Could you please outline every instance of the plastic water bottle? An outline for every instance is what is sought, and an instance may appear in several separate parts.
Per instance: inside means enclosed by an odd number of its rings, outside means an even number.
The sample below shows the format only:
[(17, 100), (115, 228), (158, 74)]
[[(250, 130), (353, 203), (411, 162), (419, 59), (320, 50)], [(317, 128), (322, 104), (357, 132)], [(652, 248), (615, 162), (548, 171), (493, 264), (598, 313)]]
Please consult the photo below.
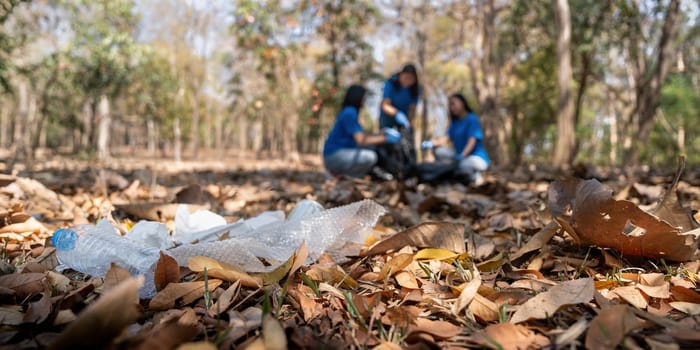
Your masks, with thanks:
[(52, 237), (52, 242), (56, 249), (57, 257), (60, 263), (74, 270), (97, 277), (104, 277), (109, 269), (111, 263), (115, 263), (119, 266), (126, 269), (133, 275), (145, 275), (145, 283), (139, 292), (141, 297), (148, 298), (155, 295), (154, 274), (156, 264), (160, 256), (159, 249), (146, 246), (120, 236), (116, 233), (114, 228), (108, 221), (104, 220), (95, 226), (89, 225), (80, 225), (70, 228), (57, 230)]
[(193, 256), (206, 256), (231, 265), (246, 271), (264, 271), (265, 267), (258, 258), (264, 258), (270, 261), (286, 261), (305, 241), (309, 253), (308, 264), (314, 261), (325, 252), (330, 254), (340, 261), (344, 257), (334, 254), (335, 250), (350, 242), (361, 243), (370, 232), (378, 220), (386, 211), (382, 206), (372, 200), (363, 200), (348, 205), (324, 210), (321, 205), (312, 201), (304, 201), (295, 209), (287, 220), (274, 222), (252, 229), (231, 230), (229, 239), (213, 242), (206, 242), (195, 244), (184, 244), (168, 251), (169, 253), (180, 265), (187, 265), (187, 259)]

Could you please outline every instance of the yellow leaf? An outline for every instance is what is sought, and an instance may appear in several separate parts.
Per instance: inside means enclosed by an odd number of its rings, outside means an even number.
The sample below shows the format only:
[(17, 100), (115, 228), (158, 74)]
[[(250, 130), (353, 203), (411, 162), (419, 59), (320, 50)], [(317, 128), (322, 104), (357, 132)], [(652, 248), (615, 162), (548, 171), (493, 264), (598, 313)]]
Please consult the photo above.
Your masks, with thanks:
[(279, 281), (285, 277), (295, 263), (295, 258), (296, 254), (292, 254), (288, 260), (270, 272), (257, 274), (253, 275), (253, 276), (262, 280), (264, 285), (268, 285), (273, 284)]
[(190, 270), (197, 272), (203, 272), (206, 267), (209, 277), (218, 278), (230, 282), (240, 281), (241, 285), (249, 287), (261, 287), (263, 282), (261, 278), (256, 276), (251, 276), (248, 274), (239, 270), (232, 266), (207, 257), (200, 256), (196, 256), (188, 259), (188, 266)]
[(383, 266), (377, 278), (377, 281), (382, 281), (388, 276), (392, 276), (396, 274), (402, 270), (410, 264), (413, 260), (413, 254), (398, 254)]
[(415, 254), (414, 259), (417, 260), (448, 260), (453, 259), (459, 256), (459, 254), (446, 249), (438, 248), (427, 248), (419, 251)]

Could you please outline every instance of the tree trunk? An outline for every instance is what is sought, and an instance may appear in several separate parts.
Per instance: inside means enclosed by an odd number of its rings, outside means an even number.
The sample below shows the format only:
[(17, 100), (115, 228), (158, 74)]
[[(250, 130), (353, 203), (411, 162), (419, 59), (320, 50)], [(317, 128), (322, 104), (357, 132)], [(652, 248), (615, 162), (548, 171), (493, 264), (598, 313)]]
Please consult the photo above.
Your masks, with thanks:
[(155, 129), (155, 122), (152, 115), (147, 116), (147, 148), (149, 156), (154, 157), (156, 154), (156, 147), (157, 143)]
[(553, 165), (560, 168), (569, 168), (573, 159), (573, 153), (576, 141), (574, 118), (574, 109), (571, 84), (572, 76), (570, 44), (571, 40), (571, 32), (570, 13), (568, 0), (553, 0), (555, 8), (555, 19), (557, 31), (557, 78), (558, 92), (557, 107), (558, 111), (557, 132), (557, 140), (553, 157)]
[(190, 153), (193, 158), (196, 159), (198, 155), (199, 147), (199, 134), (200, 130), (199, 126), (200, 122), (199, 97), (199, 92), (195, 90), (193, 100), (193, 106), (191, 118), (190, 142), (189, 146)]
[(97, 148), (97, 155), (99, 160), (105, 160), (109, 158), (110, 154), (109, 148), (111, 124), (112, 120), (110, 110), (110, 103), (108, 98), (104, 93), (100, 97), (98, 105), (98, 125)]
[(173, 132), (174, 138), (173, 149), (174, 159), (176, 163), (180, 163), (182, 160), (182, 143), (181, 136), (180, 121), (179, 117), (176, 117), (173, 124)]
[(7, 101), (3, 101), (0, 104), (0, 149), (6, 148), (8, 144), (9, 126), (10, 126), (9, 119), (9, 110)]
[(609, 115), (610, 121), (609, 140), (610, 144), (609, 159), (609, 165), (617, 165), (618, 138), (618, 115), (614, 104), (616, 100), (614, 95), (610, 89), (608, 89), (607, 96), (607, 110)]
[[(417, 35), (418, 45), (418, 49), (417, 51), (419, 64), (424, 73), (426, 68), (426, 56), (427, 36), (425, 28), (426, 16), (428, 11), (429, 1), (424, 0), (420, 12), (420, 21), (418, 25)], [(425, 87), (426, 85), (424, 80), (422, 93), (423, 105), (421, 116), (421, 125), (420, 140), (428, 140), (428, 100)], [(425, 77), (428, 74), (424, 74)]]
[(626, 164), (637, 165), (639, 162), (640, 146), (646, 144), (653, 128), (656, 111), (660, 103), (661, 89), (672, 64), (676, 48), (674, 42), (678, 35), (680, 20), (680, 0), (671, 0), (666, 13), (657, 50), (656, 64), (638, 72), (635, 76), (638, 86), (634, 109), (629, 122), (637, 125), (626, 126), (627, 137), (633, 138), (637, 141), (637, 145), (631, 144), (626, 148), (624, 159)]
[(22, 159), (27, 156), (27, 141), (25, 137), (26, 132), (25, 132), (27, 120), (29, 115), (29, 96), (28, 85), (26, 81), (19, 79), (17, 91), (18, 93), (18, 110), (16, 114), (13, 133), (14, 157)]
[(499, 104), (501, 64), (496, 59), (493, 50), (498, 40), (495, 29), (496, 21), (495, 0), (488, 0), (477, 4), (477, 13), (475, 18), (476, 26), (474, 41), (476, 49), (468, 62), (471, 72), (472, 88), (481, 108), (481, 118), (484, 129), (485, 144), (495, 164), (503, 165), (510, 164), (509, 139), (508, 141), (509, 130), (512, 126), (511, 120), (503, 116), (499, 109)]

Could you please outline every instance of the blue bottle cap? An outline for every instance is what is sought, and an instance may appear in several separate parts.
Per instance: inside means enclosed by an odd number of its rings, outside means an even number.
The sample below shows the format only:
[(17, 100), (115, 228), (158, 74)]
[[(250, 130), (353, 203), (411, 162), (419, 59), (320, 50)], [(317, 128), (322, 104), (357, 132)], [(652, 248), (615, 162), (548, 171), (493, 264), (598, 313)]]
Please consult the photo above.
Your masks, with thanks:
[(59, 249), (72, 249), (74, 246), (74, 239), (72, 240), (73, 242), (64, 242), (64, 240), (72, 236), (74, 238), (76, 235), (74, 231), (70, 229), (63, 228), (56, 231), (52, 237), (51, 241), (53, 246)]

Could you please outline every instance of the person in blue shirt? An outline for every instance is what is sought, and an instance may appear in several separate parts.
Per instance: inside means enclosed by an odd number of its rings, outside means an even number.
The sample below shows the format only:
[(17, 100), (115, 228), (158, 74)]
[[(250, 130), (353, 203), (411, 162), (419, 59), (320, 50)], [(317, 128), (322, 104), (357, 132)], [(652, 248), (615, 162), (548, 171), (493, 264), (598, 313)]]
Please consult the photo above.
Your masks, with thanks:
[[(483, 184), (483, 178), (481, 173), (487, 169), (491, 162), (483, 143), (483, 133), (479, 119), (470, 107), (466, 99), (462, 94), (457, 93), (450, 96), (448, 104), (450, 119), (450, 124), (447, 131), (447, 135), (422, 142), (421, 149), (433, 149), (436, 160), (441, 161), (453, 159), (459, 163), (455, 174), (477, 185)], [(450, 142), (452, 147), (447, 147)]]
[(385, 128), (390, 127), (399, 129), (398, 127), (410, 128), (420, 96), (420, 90), (418, 76), (416, 67), (412, 64), (406, 64), (401, 71), (391, 76), (384, 84), (382, 102), (381, 101), (379, 122), (380, 128)]
[(340, 111), (332, 128), (325, 141), (323, 151), (323, 160), (325, 168), (333, 175), (343, 175), (351, 177), (361, 177), (373, 171), (378, 158), (376, 151), (366, 147), (385, 143), (397, 143), (400, 139), (400, 133), (396, 130), (389, 128), (385, 128), (382, 133), (373, 135), (365, 133), (359, 122), (359, 113), (365, 101), (367, 89), (360, 85), (353, 85), (348, 88)]

